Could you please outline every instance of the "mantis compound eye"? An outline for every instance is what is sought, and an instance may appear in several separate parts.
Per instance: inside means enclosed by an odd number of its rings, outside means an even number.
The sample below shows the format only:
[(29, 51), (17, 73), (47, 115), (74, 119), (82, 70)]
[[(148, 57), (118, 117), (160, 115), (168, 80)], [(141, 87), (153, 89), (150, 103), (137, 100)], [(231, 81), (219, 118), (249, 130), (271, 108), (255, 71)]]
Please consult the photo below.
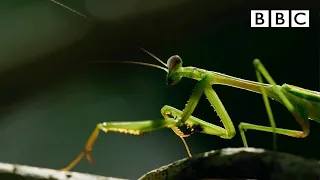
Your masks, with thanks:
[(171, 71), (177, 68), (182, 66), (182, 59), (177, 55), (173, 55), (175, 56), (172, 56), (168, 59), (167, 64), (169, 71)]
[(169, 58), (167, 62), (167, 66), (169, 71), (167, 75), (166, 80), (167, 85), (171, 86), (176, 84), (179, 83), (182, 77), (179, 73), (182, 68), (182, 60), (178, 55), (174, 55)]

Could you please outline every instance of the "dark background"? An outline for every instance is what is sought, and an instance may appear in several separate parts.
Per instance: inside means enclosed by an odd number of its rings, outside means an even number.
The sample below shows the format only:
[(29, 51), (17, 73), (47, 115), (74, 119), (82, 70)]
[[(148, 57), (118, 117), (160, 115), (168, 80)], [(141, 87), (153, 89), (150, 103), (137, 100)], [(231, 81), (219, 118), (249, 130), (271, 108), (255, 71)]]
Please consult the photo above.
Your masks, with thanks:
[[(165, 61), (172, 55), (178, 54), (183, 60), (185, 66), (193, 66), (255, 81), (256, 78), (252, 63), (254, 58), (260, 59), (278, 84), (286, 83), (313, 90), (319, 91), (318, 10), (311, 10), (311, 28), (250, 28), (250, 9), (264, 9), (268, 8), (287, 9), (297, 7), (304, 9), (312, 6), (285, 2), (281, 4), (270, 1), (266, 4), (257, 4), (241, 1), (222, 2), (218, 1), (162, 1), (155, 4), (148, 1), (102, 1), (94, 0), (61, 2), (89, 16), (93, 22), (49, 1), (37, 0), (17, 3), (17, 1), (1, 1), (0, 40), (0, 161), (4, 162), (58, 169), (66, 165), (82, 150), (88, 137), (97, 123), (105, 121), (131, 121), (161, 118), (160, 109), (164, 104), (183, 109), (196, 82), (185, 78), (178, 86), (166, 87), (164, 72), (153, 68), (134, 65), (98, 63), (87, 63), (91, 61), (112, 60), (128, 60), (158, 63), (138, 48), (143, 47)], [(94, 167), (84, 160), (73, 170), (108, 176), (127, 178), (137, 178), (146, 172), (187, 156), (181, 141), (169, 128), (150, 133), (142, 141), (140, 137), (113, 133), (101, 134), (95, 145), (92, 155), (95, 161)], [(193, 154), (228, 147), (241, 147), (242, 143), (238, 130), (238, 123), (246, 122), (264, 125), (269, 124), (261, 95), (225, 86), (216, 85), (214, 87), (230, 115), (237, 130), (237, 135), (231, 141), (203, 134), (196, 134), (186, 139)], [(320, 124), (311, 121), (311, 133), (306, 139), (298, 139), (278, 135), (278, 150), (303, 156), (307, 158), (320, 158), (319, 150)], [(301, 129), (285, 107), (275, 102), (271, 102), (277, 126), (290, 129)], [(247, 135), (249, 146), (272, 149), (272, 134), (248, 130)], [(221, 125), (220, 121), (210, 105), (203, 96), (193, 115), (210, 122)]]

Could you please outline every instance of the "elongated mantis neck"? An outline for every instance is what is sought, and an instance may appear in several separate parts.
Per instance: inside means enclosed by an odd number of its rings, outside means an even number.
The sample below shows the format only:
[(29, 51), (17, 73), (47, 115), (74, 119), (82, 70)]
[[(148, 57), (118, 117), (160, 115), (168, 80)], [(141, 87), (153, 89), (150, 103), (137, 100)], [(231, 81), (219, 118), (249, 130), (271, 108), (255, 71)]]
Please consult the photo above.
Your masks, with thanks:
[[(265, 87), (263, 88), (271, 89), (272, 85), (257, 82), (238, 78), (220, 73), (212, 71), (209, 71), (202, 69), (194, 67), (183, 67), (181, 71), (181, 76), (197, 80), (201, 80), (204, 76), (208, 76), (210, 79), (210, 83), (211, 85), (215, 84), (219, 84), (233, 87), (261, 94), (261, 88), (259, 87)], [(271, 97), (274, 98), (276, 97)]]

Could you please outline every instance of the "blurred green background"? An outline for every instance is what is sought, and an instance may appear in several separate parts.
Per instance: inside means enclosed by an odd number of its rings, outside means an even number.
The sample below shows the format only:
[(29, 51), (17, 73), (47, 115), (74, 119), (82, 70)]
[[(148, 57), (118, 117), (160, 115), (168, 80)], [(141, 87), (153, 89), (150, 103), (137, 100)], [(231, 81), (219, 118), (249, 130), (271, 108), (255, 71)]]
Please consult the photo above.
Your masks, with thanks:
[[(153, 2), (145, 1), (65, 0), (61, 2), (90, 17), (92, 22), (48, 0), (14, 1), (0, 1), (0, 145), (0, 161), (4, 162), (58, 169), (66, 165), (83, 150), (84, 144), (97, 123), (105, 121), (131, 121), (161, 118), (160, 110), (163, 105), (169, 105), (179, 109), (183, 109), (196, 82), (186, 78), (173, 88), (165, 85), (165, 72), (153, 68), (134, 65), (98, 63), (87, 63), (91, 61), (112, 60), (128, 60), (158, 63), (138, 48), (143, 47), (165, 61), (172, 55), (178, 54), (183, 60), (185, 66), (193, 66), (251, 80), (256, 80), (252, 62), (254, 58), (260, 58), (278, 84), (288, 83), (309, 89), (319, 91), (319, 52), (316, 45), (319, 36), (314, 28), (250, 28), (250, 9), (258, 9), (264, 7), (288, 7), (285, 0), (280, 4), (270, 0), (267, 5), (241, 1), (190, 1), (186, 0)], [(169, 129), (163, 129), (145, 136), (143, 140), (139, 137), (114, 133), (101, 134), (96, 143), (92, 155), (95, 161), (94, 167), (84, 160), (73, 170), (108, 176), (127, 178), (137, 178), (146, 172), (187, 156), (181, 140)], [(244, 90), (216, 85), (214, 87), (230, 115), (237, 130), (235, 139), (229, 140), (203, 134), (196, 134), (186, 139), (193, 154), (228, 147), (241, 147), (242, 143), (237, 127), (240, 121), (264, 125), (269, 124), (261, 96)], [(320, 158), (318, 141), (320, 134), (320, 124), (311, 121), (311, 133), (306, 139), (298, 139), (278, 135), (278, 150), (304, 156), (308, 158)], [(277, 126), (292, 129), (301, 129), (290, 114), (282, 105), (275, 102), (271, 102)], [(263, 132), (247, 131), (249, 146), (272, 149), (272, 134)], [(193, 115), (221, 126), (221, 122), (210, 105), (203, 96)]]

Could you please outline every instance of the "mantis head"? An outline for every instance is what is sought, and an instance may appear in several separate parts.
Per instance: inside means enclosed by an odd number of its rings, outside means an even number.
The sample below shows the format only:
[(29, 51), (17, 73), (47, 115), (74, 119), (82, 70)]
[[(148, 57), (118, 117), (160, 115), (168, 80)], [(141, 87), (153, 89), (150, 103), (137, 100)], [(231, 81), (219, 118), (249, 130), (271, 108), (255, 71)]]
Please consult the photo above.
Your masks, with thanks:
[(165, 66), (165, 67), (155, 65), (151, 65), (154, 67), (165, 70), (167, 73), (166, 80), (166, 84), (169, 86), (175, 85), (175, 84), (179, 83), (182, 78), (181, 74), (180, 73), (182, 70), (182, 64), (183, 64), (182, 60), (178, 55), (174, 55), (170, 57), (167, 61), (167, 64), (166, 64), (161, 60), (157, 57), (146, 50), (142, 48), (141, 48), (142, 50), (151, 56)]

